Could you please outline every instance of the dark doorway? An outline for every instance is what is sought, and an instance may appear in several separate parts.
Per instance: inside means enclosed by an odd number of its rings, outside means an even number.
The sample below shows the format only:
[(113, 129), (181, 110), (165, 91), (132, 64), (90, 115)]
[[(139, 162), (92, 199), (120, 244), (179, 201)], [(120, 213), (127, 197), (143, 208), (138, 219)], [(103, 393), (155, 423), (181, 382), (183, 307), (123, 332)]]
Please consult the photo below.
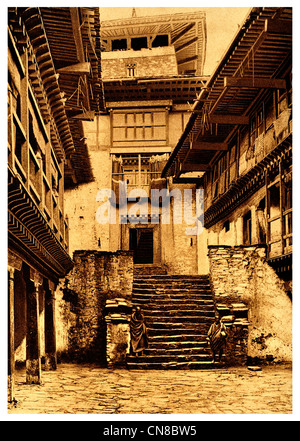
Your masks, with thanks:
[(153, 264), (153, 229), (131, 228), (130, 231), (130, 250), (134, 251), (134, 264)]

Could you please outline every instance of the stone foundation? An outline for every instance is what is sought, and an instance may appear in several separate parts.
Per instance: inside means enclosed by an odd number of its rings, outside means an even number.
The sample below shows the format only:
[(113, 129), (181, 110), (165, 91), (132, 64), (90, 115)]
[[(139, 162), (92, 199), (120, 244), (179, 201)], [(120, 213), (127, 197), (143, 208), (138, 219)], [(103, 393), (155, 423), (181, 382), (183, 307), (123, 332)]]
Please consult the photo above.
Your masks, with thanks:
[(114, 301), (108, 300), (106, 303), (106, 314), (105, 318), (107, 330), (106, 333), (106, 358), (108, 367), (126, 367), (126, 358), (130, 351), (130, 325), (131, 311), (132, 309), (131, 304), (120, 298)]
[(222, 318), (222, 321), (226, 327), (227, 332), (226, 347), (224, 354), (224, 359), (227, 365), (245, 365), (247, 361), (248, 335), (248, 328), (249, 324), (248, 319), (248, 308), (242, 303), (234, 304), (229, 305), (225, 304), (217, 304), (216, 309)]
[[(273, 360), (277, 362), (286, 361), (292, 361), (292, 304), (284, 288), (284, 283), (267, 263), (265, 246), (209, 246), (209, 253), (210, 272), (216, 303), (230, 309), (231, 305), (243, 303), (248, 310), (249, 332), (247, 346), (247, 356), (254, 359), (263, 360)], [(245, 336), (241, 340), (241, 350), (244, 345), (243, 340)]]
[[(106, 327), (108, 323), (105, 319), (106, 313), (105, 309), (107, 300), (121, 298), (130, 302), (132, 292), (133, 274), (133, 257), (130, 251), (105, 252), (93, 251), (76, 251), (73, 257), (75, 265), (67, 280), (63, 289), (63, 298), (69, 305), (69, 311), (65, 316), (69, 323), (67, 348), (63, 351), (66, 358), (80, 362), (88, 361), (106, 363)], [(109, 331), (112, 336), (115, 332)]]

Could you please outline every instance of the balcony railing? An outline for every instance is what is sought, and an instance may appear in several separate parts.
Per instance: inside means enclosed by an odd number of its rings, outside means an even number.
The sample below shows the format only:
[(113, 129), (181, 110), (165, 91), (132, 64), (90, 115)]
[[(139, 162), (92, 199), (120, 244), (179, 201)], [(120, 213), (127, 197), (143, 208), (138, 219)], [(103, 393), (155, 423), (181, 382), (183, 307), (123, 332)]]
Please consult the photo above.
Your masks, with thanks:
[(118, 173), (112, 173), (112, 189), (117, 196), (119, 193), (119, 181), (125, 181), (127, 185), (127, 198), (131, 190), (136, 189), (140, 189), (145, 190), (149, 198), (150, 185), (152, 179), (160, 179), (161, 172), (153, 172), (147, 171), (138, 173), (134, 172)]

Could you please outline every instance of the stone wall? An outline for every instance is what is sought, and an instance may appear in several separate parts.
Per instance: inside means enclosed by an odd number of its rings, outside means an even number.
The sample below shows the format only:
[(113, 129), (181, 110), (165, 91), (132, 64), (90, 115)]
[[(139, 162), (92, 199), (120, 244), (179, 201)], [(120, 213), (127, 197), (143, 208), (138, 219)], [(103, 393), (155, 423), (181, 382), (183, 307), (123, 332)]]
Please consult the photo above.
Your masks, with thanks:
[(261, 360), (292, 361), (292, 304), (284, 288), (284, 283), (266, 261), (266, 252), (264, 246), (209, 246), (209, 254), (210, 272), (217, 305), (230, 308), (236, 304), (244, 304), (248, 311), (249, 330), (248, 341), (248, 357)]
[(64, 294), (56, 311), (65, 324), (65, 331), (68, 335), (68, 341), (63, 342), (63, 330), (59, 330), (58, 348), (59, 352), (70, 360), (81, 361), (87, 361), (106, 362), (106, 336), (105, 307), (108, 299), (119, 299), (130, 302), (132, 290), (133, 276), (133, 257), (131, 252), (125, 251), (110, 252), (90, 251), (75, 251), (74, 258), (75, 266), (67, 278), (64, 286), (59, 291)]
[(124, 51), (102, 52), (102, 77), (105, 79), (116, 79), (129, 77), (127, 72), (129, 64), (135, 66), (135, 77), (153, 77), (166, 76), (170, 75), (174, 76), (178, 74), (176, 56), (174, 46), (170, 47), (164, 47), (147, 49), (145, 48), (138, 51), (130, 50)]
[[(170, 203), (170, 224), (164, 224), (163, 218), (161, 224), (161, 248), (162, 252), (161, 259), (162, 264), (167, 270), (168, 274), (181, 275), (194, 275), (198, 274), (197, 257), (197, 234), (190, 231), (197, 223), (188, 224), (184, 211), (184, 203), (194, 216), (196, 215), (195, 198), (195, 185), (191, 184), (173, 184), (169, 179), (168, 184), (168, 189), (170, 193), (174, 190), (180, 192), (182, 196), (182, 204), (177, 204), (172, 196)], [(193, 197), (188, 204), (189, 199), (186, 200), (185, 190), (193, 191)]]

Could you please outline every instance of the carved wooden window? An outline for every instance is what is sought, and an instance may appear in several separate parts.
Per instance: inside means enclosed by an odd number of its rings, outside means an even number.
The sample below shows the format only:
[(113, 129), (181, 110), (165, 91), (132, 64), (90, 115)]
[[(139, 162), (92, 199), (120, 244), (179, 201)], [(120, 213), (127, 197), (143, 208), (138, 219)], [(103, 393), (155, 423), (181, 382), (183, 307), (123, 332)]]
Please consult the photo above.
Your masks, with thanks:
[(118, 112), (113, 112), (113, 146), (138, 146), (153, 145), (158, 146), (166, 144), (167, 115), (166, 111), (151, 111), (146, 110), (144, 111)]
[(258, 110), (255, 113), (250, 120), (250, 132), (249, 143), (252, 147), (255, 143), (256, 138), (265, 132), (265, 123), (264, 112), (264, 108), (263, 103)]
[(278, 89), (276, 92), (276, 115), (277, 117), (288, 108), (292, 107), (292, 73), (288, 73), (285, 78), (286, 82), (286, 89)]

